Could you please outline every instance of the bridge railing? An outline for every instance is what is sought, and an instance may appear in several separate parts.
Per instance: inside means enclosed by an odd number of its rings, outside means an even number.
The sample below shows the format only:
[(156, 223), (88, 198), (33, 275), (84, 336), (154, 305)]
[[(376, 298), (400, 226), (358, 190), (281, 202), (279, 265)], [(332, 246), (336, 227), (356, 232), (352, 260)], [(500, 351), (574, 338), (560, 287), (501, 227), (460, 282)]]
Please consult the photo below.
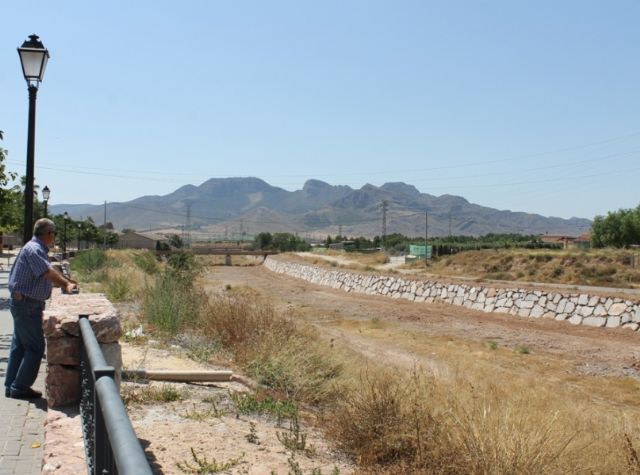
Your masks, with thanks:
[(134, 431), (115, 382), (115, 368), (108, 365), (88, 319), (88, 315), (80, 315), (79, 322), (82, 340), (81, 371), (81, 395), (80, 406), (89, 474), (151, 475), (152, 471)]

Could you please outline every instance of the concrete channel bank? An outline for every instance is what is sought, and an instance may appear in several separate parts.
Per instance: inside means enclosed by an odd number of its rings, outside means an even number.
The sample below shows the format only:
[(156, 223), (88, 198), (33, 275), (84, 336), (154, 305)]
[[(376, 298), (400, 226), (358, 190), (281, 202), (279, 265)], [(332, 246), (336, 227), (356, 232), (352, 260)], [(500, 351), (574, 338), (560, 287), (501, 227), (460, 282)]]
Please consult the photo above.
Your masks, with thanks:
[(281, 257), (268, 256), (263, 265), (271, 271), (347, 292), (354, 292), (427, 303), (441, 302), (486, 312), (504, 313), (522, 317), (545, 318), (567, 321), (571, 324), (614, 328), (621, 327), (638, 332), (640, 326), (640, 300), (589, 293), (510, 287), (494, 287), (489, 285), (452, 283), (434, 280), (420, 280), (384, 275), (362, 274), (287, 261)]

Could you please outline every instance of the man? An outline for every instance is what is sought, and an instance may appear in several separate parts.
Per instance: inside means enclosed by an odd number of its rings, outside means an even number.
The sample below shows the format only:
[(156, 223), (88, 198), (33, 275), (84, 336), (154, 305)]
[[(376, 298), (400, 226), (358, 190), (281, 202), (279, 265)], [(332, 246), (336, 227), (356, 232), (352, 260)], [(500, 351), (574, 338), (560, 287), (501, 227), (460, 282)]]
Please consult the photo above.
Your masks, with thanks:
[(51, 296), (52, 284), (65, 288), (68, 294), (78, 285), (73, 281), (66, 278), (49, 263), (48, 256), (49, 248), (54, 242), (56, 233), (55, 224), (50, 219), (38, 219), (34, 225), (33, 238), (23, 246), (10, 272), (8, 286), (10, 293), (10, 309), (14, 322), (14, 330), (5, 381), (5, 396), (18, 399), (38, 399), (43, 394), (31, 388), (37, 377), (45, 347), (42, 322), (45, 300)]

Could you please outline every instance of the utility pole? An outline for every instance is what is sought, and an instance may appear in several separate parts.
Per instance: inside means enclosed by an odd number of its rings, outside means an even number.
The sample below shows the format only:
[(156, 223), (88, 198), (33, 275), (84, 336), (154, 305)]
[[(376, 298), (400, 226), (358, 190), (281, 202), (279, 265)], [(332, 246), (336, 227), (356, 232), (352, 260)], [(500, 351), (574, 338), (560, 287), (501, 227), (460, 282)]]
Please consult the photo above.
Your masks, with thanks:
[(107, 230), (106, 226), (107, 220), (107, 202), (105, 199), (104, 203), (104, 207), (103, 226), (103, 248), (106, 249), (106, 244)]
[(383, 250), (385, 249), (385, 245), (387, 229), (386, 215), (388, 208), (388, 203), (385, 199), (382, 202), (382, 237), (381, 246)]
[(244, 227), (243, 218), (240, 222), (240, 234), (242, 241), (243, 243), (244, 241)]
[(339, 231), (338, 233), (341, 238), (342, 238), (342, 224), (339, 224)]
[(427, 264), (427, 260), (428, 232), (428, 211), (425, 211), (425, 265)]
[(191, 204), (190, 201), (187, 205), (186, 229), (185, 239), (186, 239), (185, 243), (186, 247), (190, 247), (191, 245), (191, 235), (190, 231), (191, 227)]
[(451, 213), (449, 213), (449, 241), (450, 251), (449, 255), (453, 255), (453, 249), (451, 241), (452, 236), (451, 225), (452, 222)]

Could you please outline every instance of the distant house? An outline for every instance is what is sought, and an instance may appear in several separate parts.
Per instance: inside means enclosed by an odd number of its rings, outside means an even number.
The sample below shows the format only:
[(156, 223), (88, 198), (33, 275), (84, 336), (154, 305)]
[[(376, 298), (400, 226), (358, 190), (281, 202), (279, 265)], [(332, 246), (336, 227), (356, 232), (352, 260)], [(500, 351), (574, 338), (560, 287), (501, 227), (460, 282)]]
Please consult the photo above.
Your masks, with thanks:
[(15, 247), (18, 247), (22, 245), (22, 237), (15, 234), (4, 233), (0, 232), (0, 254), (3, 248), (7, 248), (7, 249), (11, 250)]
[(574, 242), (576, 238), (574, 236), (562, 235), (557, 235), (545, 234), (540, 236), (540, 238), (543, 243), (560, 245), (564, 248), (568, 248), (570, 244)]
[(119, 248), (137, 249), (162, 250), (169, 249), (169, 244), (167, 239), (163, 236), (158, 234), (147, 232), (148, 233), (140, 232), (129, 232), (119, 236), (118, 245)]
[(590, 233), (586, 232), (577, 237), (565, 235), (554, 235), (546, 234), (540, 236), (541, 241), (545, 243), (559, 245), (566, 249), (568, 248), (589, 249), (591, 246), (591, 240)]
[(591, 239), (590, 232), (586, 232), (574, 239), (574, 240), (570, 245), (570, 247), (581, 249), (587, 249), (591, 248)]

